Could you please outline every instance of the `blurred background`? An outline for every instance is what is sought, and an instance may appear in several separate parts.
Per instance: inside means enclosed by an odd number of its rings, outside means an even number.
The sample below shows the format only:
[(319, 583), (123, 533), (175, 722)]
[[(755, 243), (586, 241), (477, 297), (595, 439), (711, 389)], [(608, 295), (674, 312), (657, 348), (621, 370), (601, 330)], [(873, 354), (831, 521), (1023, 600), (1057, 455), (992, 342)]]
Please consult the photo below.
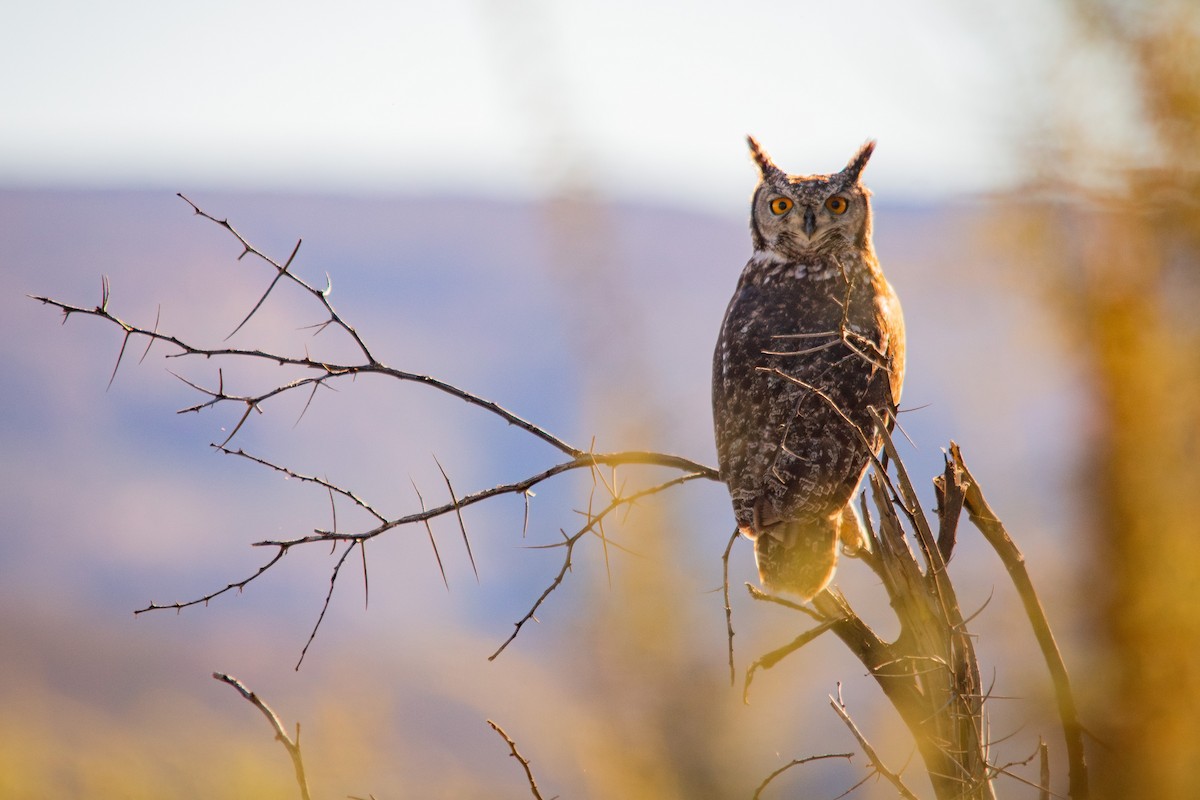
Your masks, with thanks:
[[(238, 423), (240, 408), (174, 413), (203, 399), (179, 379), (251, 393), (297, 376), (271, 365), (179, 359), (135, 339), (106, 391), (123, 337), (101, 320), (62, 316), (26, 294), (95, 306), (108, 275), (115, 315), (202, 346), (220, 346), (272, 278), (222, 229), (192, 214), (179, 191), (280, 260), (303, 238), (293, 271), (321, 287), (385, 364), (442, 378), (498, 402), (580, 447), (657, 449), (713, 464), (708, 364), (723, 310), (748, 253), (747, 204), (757, 176), (743, 145), (750, 132), (792, 173), (837, 171), (867, 137), (880, 141), (865, 177), (875, 194), (877, 252), (906, 309), (911, 359), (902, 415), (908, 468), (927, 489), (952, 438), (1024, 552), (1077, 685), (1097, 796), (1198, 797), (1200, 605), (1192, 593), (1200, 570), (1200, 267), (1200, 11), (1188, 0), (976, 3), (727, 4), (493, 2), (302, 4), (51, 3), (10, 8), (0, 36), (0, 305), (0, 676), (0, 796), (295, 797), (291, 767), (260, 716), (209, 673), (231, 672), (261, 694), (290, 726), (299, 720), (314, 797), (529, 797), (529, 787), (487, 718), (515, 738), (547, 797), (749, 797), (767, 775), (798, 757), (857, 750), (827, 702), (836, 689), (885, 760), (928, 797), (915, 749), (881, 694), (839, 642), (823, 638), (757, 678), (743, 706), (741, 671), (809, 625), (804, 617), (749, 602), (740, 585), (754, 579), (751, 548), (741, 541), (731, 556), (739, 687), (728, 686), (720, 558), (733, 524), (723, 487), (697, 482), (642, 502), (607, 530), (612, 545), (584, 539), (565, 582), (498, 660), (486, 661), (558, 572), (562, 551), (539, 549), (581, 525), (578, 511), (606, 496), (583, 474), (540, 486), (528, 506), (508, 496), (467, 512), (477, 580), (453, 519), (434, 524), (448, 591), (423, 528), (398, 529), (368, 546), (369, 594), (358, 562), (347, 563), (304, 666), (293, 669), (327, 593), (336, 555), (301, 548), (243, 591), (179, 613), (132, 610), (202, 596), (253, 573), (271, 555), (250, 544), (331, 526), (328, 495), (212, 449)], [(367, 379), (316, 394), (273, 399), (238, 432), (234, 445), (348, 488), (394, 517), (448, 499), (435, 456), (461, 495), (555, 464), (557, 453), (475, 408), (421, 387)], [(995, 556), (964, 526), (951, 572), (979, 643), (996, 764), (1021, 762), (1049, 741), (1055, 791), (1066, 794), (1065, 760), (1048, 681), (1013, 590)], [(229, 344), (337, 359), (352, 352), (303, 293), (282, 286)], [(863, 755), (791, 768), (763, 797), (835, 797), (868, 774)], [(885, 596), (861, 564), (848, 561), (837, 580), (861, 614), (892, 635)], [(632, 490), (664, 475), (629, 467), (615, 476)], [(1000, 796), (1033, 797), (1030, 786), (1001, 777)], [(338, 528), (371, 524), (340, 503)], [(856, 796), (892, 797), (887, 784), (868, 781)], [(1010, 770), (1036, 780), (1036, 763)]]

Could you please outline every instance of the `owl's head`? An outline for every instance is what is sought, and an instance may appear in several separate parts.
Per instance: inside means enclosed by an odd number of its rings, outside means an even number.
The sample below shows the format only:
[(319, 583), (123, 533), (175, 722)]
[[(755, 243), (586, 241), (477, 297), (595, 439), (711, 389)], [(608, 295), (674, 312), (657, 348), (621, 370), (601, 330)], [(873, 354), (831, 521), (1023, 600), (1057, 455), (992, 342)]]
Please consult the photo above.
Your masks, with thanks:
[(790, 261), (800, 260), (819, 252), (834, 252), (847, 248), (862, 249), (870, 246), (871, 228), (870, 192), (860, 181), (861, 174), (874, 149), (875, 141), (866, 142), (839, 173), (812, 175), (789, 175), (779, 168), (753, 137), (748, 137), (751, 153), (761, 172), (761, 179), (753, 197), (750, 227), (755, 251), (776, 255)]

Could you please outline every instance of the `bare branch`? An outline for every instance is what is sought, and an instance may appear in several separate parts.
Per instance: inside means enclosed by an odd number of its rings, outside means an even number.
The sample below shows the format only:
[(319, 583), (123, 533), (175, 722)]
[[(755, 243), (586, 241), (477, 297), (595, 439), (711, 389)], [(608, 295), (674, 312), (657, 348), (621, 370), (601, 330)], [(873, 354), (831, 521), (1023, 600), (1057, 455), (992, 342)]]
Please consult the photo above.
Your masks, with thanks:
[[(1052, 792), (1049, 787), (1049, 766), (1048, 749), (1043, 738), (1039, 735), (1037, 748), (1028, 756), (1024, 759), (990, 767), (994, 774), (1004, 776), (1030, 787), (1038, 790), (1039, 800), (1051, 800), (1051, 797), (1063, 797)], [(1012, 771), (1013, 767), (1026, 766), (1035, 759), (1039, 759), (1040, 773), (1040, 783), (1029, 780)]]
[(529, 760), (522, 756), (518, 750), (515, 742), (499, 725), (488, 718), (487, 724), (500, 735), (509, 746), (511, 756), (518, 760), (524, 770), (532, 795), (537, 800), (543, 800), (542, 796), (539, 790), (532, 772)]
[[(291, 547), (317, 542), (362, 544), (374, 537), (401, 525), (420, 523), (426, 528), (445, 584), (449, 585), (429, 521), (453, 511), (457, 519), (476, 577), (478, 572), (463, 519), (462, 508), (504, 494), (521, 493), (527, 506), (522, 531), (528, 526), (528, 500), (533, 486), (564, 472), (586, 468), (603, 481), (598, 467), (625, 465), (660, 466), (684, 472), (683, 479), (667, 483), (672, 486), (700, 477), (719, 482), (717, 470), (679, 456), (643, 451), (601, 454), (574, 446), (490, 400), (439, 379), (390, 367), (376, 360), (358, 333), (338, 314), (329, 301), (332, 283), (328, 276), (324, 288), (314, 287), (298, 276), (292, 268), (299, 251), (299, 241), (284, 264), (277, 262), (253, 245), (225, 219), (215, 217), (181, 194), (195, 213), (225, 229), (241, 245), (240, 259), (252, 254), (273, 268), (276, 274), (268, 288), (229, 336), (233, 336), (263, 305), (279, 281), (287, 281), (313, 296), (329, 316), (317, 326), (319, 332), (332, 324), (353, 338), (365, 362), (340, 364), (321, 361), (307, 352), (301, 357), (248, 348), (198, 346), (159, 330), (161, 308), (151, 330), (121, 321), (109, 308), (111, 293), (107, 278), (103, 279), (101, 305), (91, 308), (72, 305), (46, 297), (33, 298), (63, 311), (64, 321), (73, 313), (95, 316), (122, 329), (122, 355), (131, 337), (142, 336), (148, 340), (147, 349), (159, 340), (175, 349), (167, 358), (182, 357), (253, 359), (312, 371), (317, 374), (299, 378), (254, 395), (226, 391), (222, 371), (218, 368), (218, 387), (212, 390), (179, 375), (179, 379), (208, 398), (179, 412), (196, 412), (228, 402), (241, 404), (244, 408), (226, 438), (214, 447), (227, 454), (240, 456), (285, 475), (323, 487), (328, 493), (341, 495), (372, 515), (378, 524), (371, 529), (342, 533), (336, 527), (288, 540), (255, 542), (255, 546), (272, 546), (278, 549), (274, 557), (254, 575), (191, 601), (164, 605), (153, 603), (136, 613), (163, 608), (180, 609), (209, 601), (233, 589), (241, 589), (279, 561)], [(568, 455), (569, 460), (521, 480), (459, 497), (442, 469), (450, 496), (449, 504), (427, 509), (419, 492), (420, 512), (389, 519), (358, 495), (326, 479), (314, 477), (229, 445), (255, 410), (262, 414), (265, 401), (302, 387), (311, 386), (301, 418), (311, 404), (317, 390), (337, 379), (374, 373), (397, 380), (423, 384), (482, 409)], [(607, 510), (589, 517), (589, 532), (594, 524), (602, 537)], [(616, 503), (617, 485), (604, 481), (617, 506), (628, 504), (629, 497)], [(332, 582), (321, 617), (327, 609), (333, 586)]]
[(230, 583), (223, 588), (190, 601), (167, 604), (159, 604), (152, 602), (147, 606), (134, 611), (135, 615), (151, 611), (171, 609), (178, 611), (195, 605), (206, 604), (220, 595), (235, 589), (240, 591), (275, 565), (287, 552), (288, 547), (280, 546), (273, 557), (250, 576), (241, 581)]
[(769, 669), (816, 638), (836, 624), (840, 620), (828, 620), (804, 632), (787, 644), (765, 654), (753, 662), (747, 671), (743, 689), (743, 703), (749, 705), (749, 691), (755, 672), (760, 668)]
[(1050, 775), (1049, 752), (1047, 743), (1039, 736), (1039, 755), (1040, 767), (1039, 774), (1041, 786), (1039, 793), (1039, 800), (1050, 800)]
[(350, 336), (369, 363), (376, 362), (368, 348), (355, 329), (343, 320), (327, 299), (331, 293), (331, 282), (327, 281), (327, 287), (324, 291), (311, 286), (288, 269), (300, 246), (299, 241), (287, 262), (283, 265), (269, 257), (250, 243), (225, 219), (219, 219), (202, 210), (199, 206), (181, 193), (177, 195), (190, 206), (196, 214), (215, 223), (226, 230), (239, 242), (243, 250), (238, 260), (249, 254), (254, 255), (275, 269), (280, 277), (285, 277), (306, 291), (320, 302), (329, 316), (329, 321), (341, 328)]
[(729, 671), (730, 675), (730, 685), (734, 686), (736, 682), (736, 673), (733, 642), (734, 632), (732, 621), (732, 609), (730, 600), (729, 579), (729, 561), (733, 545), (740, 535), (739, 531), (735, 529), (729, 540), (722, 557), (722, 568), (723, 580), (722, 587), (727, 634)]
[(937, 547), (931, 528), (926, 517), (921, 511), (919, 499), (888, 430), (888, 422), (876, 408), (870, 408), (869, 412), (875, 424), (876, 431), (882, 438), (885, 453), (892, 459), (897, 476), (904, 509), (912, 522), (922, 548), (929, 562), (930, 572), (935, 577), (945, 571), (945, 564), (941, 557), (941, 552)]
[(276, 739), (282, 743), (292, 761), (296, 779), (302, 800), (311, 800), (303, 763), (299, 740), (301, 726), (297, 722), (295, 739), (289, 737), (280, 720), (273, 710), (255, 693), (251, 691), (239, 680), (227, 674), (214, 672), (211, 677), (231, 686), (265, 716), (275, 732)]
[(390, 520), (369, 530), (352, 533), (339, 533), (332, 531), (317, 531), (311, 535), (289, 540), (264, 540), (256, 542), (254, 546), (292, 546), (314, 542), (326, 542), (338, 540), (370, 539), (394, 528), (457, 512), (464, 508), (497, 496), (508, 494), (521, 494), (549, 479), (572, 470), (593, 468), (593, 461), (604, 464), (631, 464), (664, 466), (678, 469), (686, 473), (683, 477), (688, 481), (698, 479), (717, 480), (715, 470), (676, 456), (638, 451), (605, 454), (592, 454), (584, 452), (580, 456), (553, 466), (539, 473), (511, 483), (503, 484), (467, 495), (457, 496), (453, 502)]
[(561, 530), (564, 540), (560, 546), (565, 547), (565, 554), (559, 572), (534, 603), (528, 612), (514, 624), (514, 630), (495, 652), (488, 657), (489, 662), (498, 657), (517, 636), (526, 623), (532, 620), (536, 621), (536, 612), (553, 591), (560, 586), (572, 565), (571, 557), (575, 546), (582, 537), (589, 533), (609, 514), (624, 505), (632, 503), (641, 498), (655, 494), (704, 476), (695, 473), (688, 475), (684, 475), (623, 497), (616, 498), (587, 521), (575, 534), (569, 536)]
[(350, 554), (356, 546), (365, 547), (363, 542), (351, 542), (346, 548), (332, 570), (328, 591), (317, 620), (313, 627), (297, 662), (294, 667), (295, 672), (299, 670), (308, 651), (315, 638), (328, 610), (340, 570)]
[(752, 797), (752, 800), (760, 800), (762, 793), (773, 780), (787, 770), (793, 767), (818, 760), (836, 758), (851, 760), (854, 754), (850, 753), (831, 753), (829, 754), (816, 755), (794, 760), (772, 772), (757, 788)]
[(826, 622), (828, 617), (818, 611), (780, 596), (766, 593), (751, 584), (745, 584), (749, 594), (753, 599), (782, 606), (805, 614), (819, 622)]
[[(167, 357), (198, 356), (207, 358), (228, 357), (261, 359), (278, 364), (320, 371), (322, 380), (362, 374), (381, 374), (398, 380), (425, 385), (481, 408), (573, 457), (581, 456), (586, 451), (573, 447), (537, 425), (522, 418), (498, 404), (434, 377), (392, 368), (371, 359), (360, 365), (351, 365), (322, 362), (307, 356), (295, 357), (253, 349), (231, 348), (209, 348), (194, 346), (174, 336), (128, 324), (109, 312), (106, 307), (87, 308), (73, 305), (42, 296), (31, 296), (34, 300), (60, 308), (66, 316), (76, 313), (98, 317), (118, 326), (129, 335), (142, 335), (153, 341), (162, 341), (175, 347), (180, 351)], [(282, 386), (256, 398), (221, 397), (217, 400), (254, 400), (258, 402), (315, 380), (310, 378)], [(186, 410), (191, 411), (212, 404), (208, 403)], [(355, 341), (361, 344), (362, 340), (354, 333)], [(342, 328), (353, 330), (343, 323)]]
[(533, 604), (529, 611), (519, 620), (514, 625), (514, 630), (488, 658), (489, 661), (495, 660), (517, 636), (525, 624), (531, 620), (536, 621), (536, 612), (553, 591), (563, 582), (566, 574), (572, 567), (571, 557), (573, 553), (574, 547), (578, 540), (578, 536), (569, 536), (560, 529), (566, 550), (561, 567), (555, 577)]
[(841, 698), (841, 686), (839, 682), (837, 697), (829, 696), (830, 705), (846, 725), (859, 743), (876, 772), (892, 783), (901, 796), (907, 800), (920, 800), (917, 796), (905, 785), (899, 775), (886, 767), (873, 747), (860, 731), (850, 716)]
[[(386, 522), (386, 518), (353, 492), (332, 483), (327, 479), (299, 473), (287, 467), (276, 464), (266, 459), (249, 453), (240, 448), (236, 449), (230, 449), (224, 446), (213, 444), (212, 447), (222, 453), (243, 458), (283, 474), (300, 482), (314, 484), (348, 499), (381, 522)], [(335, 521), (334, 530), (337, 527)]]

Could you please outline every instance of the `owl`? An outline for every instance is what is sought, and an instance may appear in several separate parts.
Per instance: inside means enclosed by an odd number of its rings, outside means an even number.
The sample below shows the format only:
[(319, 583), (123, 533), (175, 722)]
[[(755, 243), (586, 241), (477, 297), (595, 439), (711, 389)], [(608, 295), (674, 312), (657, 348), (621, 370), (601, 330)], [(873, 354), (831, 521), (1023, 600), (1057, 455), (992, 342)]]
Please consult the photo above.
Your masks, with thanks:
[(809, 599), (826, 587), (834, 575), (840, 542), (850, 554), (870, 545), (851, 501), (872, 457), (883, 443), (869, 412), (872, 408), (891, 421), (901, 396), (905, 358), (904, 324), (898, 298), (882, 272), (873, 248), (870, 195), (860, 178), (876, 144), (869, 140), (839, 173), (791, 176), (777, 167), (752, 136), (747, 139), (761, 177), (752, 199), (750, 225), (753, 254), (742, 272), (722, 324), (714, 352), (712, 396), (720, 475), (729, 490), (738, 529), (753, 542), (760, 580), (766, 589)]

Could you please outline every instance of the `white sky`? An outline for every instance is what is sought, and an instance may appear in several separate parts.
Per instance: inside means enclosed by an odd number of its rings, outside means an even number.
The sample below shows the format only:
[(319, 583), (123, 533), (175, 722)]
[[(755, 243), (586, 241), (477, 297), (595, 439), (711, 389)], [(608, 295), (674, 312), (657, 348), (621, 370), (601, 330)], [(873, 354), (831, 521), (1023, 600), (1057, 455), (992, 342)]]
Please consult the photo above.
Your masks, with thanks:
[(0, 42), (0, 184), (264, 188), (348, 191), (480, 191), (492, 194), (537, 194), (569, 176), (610, 193), (712, 207), (743, 206), (750, 181), (742, 136), (753, 131), (784, 167), (797, 172), (837, 170), (866, 137), (881, 141), (870, 171), (876, 192), (923, 196), (992, 189), (1010, 179), (1033, 103), (1026, 101), (1053, 55), (1055, 19), (1031, 3), (873, 2), (718, 2), (495, 0), (324, 3), (212, 0), (205, 3), (119, 0), (102, 4), (46, 0), (9, 4)]

